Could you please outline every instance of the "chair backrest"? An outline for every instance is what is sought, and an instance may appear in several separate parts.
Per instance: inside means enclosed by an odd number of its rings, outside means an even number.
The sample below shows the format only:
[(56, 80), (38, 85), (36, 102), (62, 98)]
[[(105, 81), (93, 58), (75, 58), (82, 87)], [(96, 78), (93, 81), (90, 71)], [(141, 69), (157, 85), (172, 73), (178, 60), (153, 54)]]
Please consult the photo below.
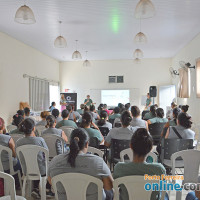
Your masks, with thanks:
[(111, 149), (110, 147), (111, 153), (111, 160), (116, 159), (120, 159), (120, 152), (124, 150), (125, 149), (129, 148), (130, 146), (130, 140), (124, 140), (112, 139), (111, 142)]
[(18, 128), (17, 127), (17, 126), (10, 124), (12, 125), (9, 125), (6, 127), (8, 132), (10, 133), (12, 131)]
[(74, 129), (75, 128), (67, 126), (63, 126), (58, 129), (60, 129), (64, 131), (68, 139), (68, 141), (70, 141), (70, 137), (72, 132)]
[[(114, 180), (114, 182), (115, 200), (119, 200), (119, 188), (118, 190), (119, 185), (125, 185), (126, 188), (128, 192), (129, 198), (129, 199), (134, 200), (150, 200), (152, 192), (152, 190), (148, 191), (145, 191), (144, 188), (145, 184), (149, 182), (148, 180), (144, 180), (144, 176), (127, 176), (119, 178), (118, 178)], [(151, 184), (155, 183), (159, 183), (159, 180), (150, 180)]]
[[(38, 165), (37, 166), (38, 161), (37, 156), (38, 158), (38, 153), (41, 152), (43, 153), (45, 157), (46, 173), (47, 175), (48, 161), (49, 155), (49, 151), (46, 149), (42, 147), (35, 145), (24, 145), (16, 148), (16, 152), (22, 167), (23, 174), (30, 175), (36, 175), (40, 176), (40, 171)], [(26, 170), (25, 170), (23, 165), (22, 164), (23, 162), (22, 157), (24, 158), (25, 166), (26, 166)]]
[(115, 119), (109, 119), (109, 121), (112, 125), (113, 126)]
[(100, 143), (97, 137), (91, 137), (89, 140), (89, 145), (90, 147), (99, 148)]
[(4, 195), (6, 196), (10, 196), (10, 199), (13, 200), (17, 200), (16, 195), (15, 185), (15, 181), (13, 177), (12, 175), (11, 177), (11, 175), (0, 171), (0, 178), (4, 179)]
[(41, 136), (43, 131), (47, 128), (44, 126), (38, 125), (40, 126), (36, 126), (36, 136)]
[(103, 136), (106, 137), (107, 136), (109, 132), (109, 128), (107, 127), (99, 127), (99, 129)]
[[(64, 140), (60, 137), (56, 135), (52, 134), (43, 134), (42, 137), (45, 141), (48, 147), (49, 151), (49, 158), (52, 158), (59, 154), (63, 154), (64, 152)], [(58, 142), (60, 146), (61, 144), (61, 152), (59, 152), (58, 153), (57, 148)]]
[(142, 113), (142, 119), (144, 119), (145, 114), (151, 112), (147, 110), (144, 110)]
[(184, 165), (184, 179), (183, 183), (198, 183), (199, 172), (200, 160), (200, 151), (196, 150), (185, 150), (177, 152), (173, 154), (172, 154), (171, 158), (172, 164), (172, 174), (175, 175), (176, 159), (176, 158), (180, 157), (183, 159)]
[(122, 124), (119, 122), (115, 123), (114, 126), (115, 128), (119, 128), (122, 127)]
[(24, 137), (24, 135), (20, 134), (11, 134), (11, 137), (14, 141), (16, 145), (16, 141), (19, 139)]
[(153, 139), (155, 145), (156, 144), (160, 141), (162, 131), (166, 123), (153, 123), (155, 124), (150, 124), (149, 127), (149, 131)]
[(162, 139), (161, 142), (161, 154), (160, 159), (161, 157), (161, 161), (162, 163), (164, 159), (168, 159), (169, 160), (171, 159), (171, 155), (177, 152), (184, 150), (192, 149), (193, 147), (193, 140), (191, 139)]
[[(130, 161), (132, 161), (134, 156), (133, 157), (133, 152), (131, 148), (127, 148), (129, 149), (126, 149), (120, 152), (120, 161), (123, 162), (124, 162), (124, 156), (127, 155)], [(151, 152), (149, 152), (146, 157), (147, 158), (149, 156), (153, 158), (153, 162), (157, 162), (157, 155), (155, 153)]]
[(97, 154), (99, 157), (103, 158), (103, 152), (100, 150), (96, 148), (92, 147), (89, 146), (88, 149), (88, 151), (86, 151), (95, 155)]
[[(55, 194), (56, 200), (58, 200), (58, 193), (56, 185), (60, 182), (63, 186), (65, 190), (67, 195), (67, 199), (72, 200), (86, 200), (86, 194), (87, 188), (90, 183), (95, 183), (93, 184), (97, 185), (98, 191), (98, 199), (95, 200), (102, 200), (102, 197), (103, 183), (101, 180), (91, 176), (85, 174), (77, 173), (65, 173), (56, 176), (52, 178), (52, 185), (55, 192)], [(77, 189), (78, 187), (78, 191)]]

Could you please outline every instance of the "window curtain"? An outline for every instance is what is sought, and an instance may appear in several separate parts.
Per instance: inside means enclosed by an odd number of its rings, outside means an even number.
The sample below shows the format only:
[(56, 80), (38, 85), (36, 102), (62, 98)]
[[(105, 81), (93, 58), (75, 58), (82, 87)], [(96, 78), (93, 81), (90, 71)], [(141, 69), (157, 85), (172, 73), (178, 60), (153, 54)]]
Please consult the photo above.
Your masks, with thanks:
[(47, 81), (34, 78), (29, 78), (29, 102), (32, 110), (35, 111), (41, 111), (48, 110), (50, 104), (49, 99), (49, 82)]
[(200, 59), (198, 59), (196, 65), (196, 83), (197, 97), (200, 98)]
[(178, 97), (181, 98), (189, 98), (190, 96), (190, 69), (188, 68), (180, 68), (179, 71), (179, 79), (180, 77), (178, 88)]

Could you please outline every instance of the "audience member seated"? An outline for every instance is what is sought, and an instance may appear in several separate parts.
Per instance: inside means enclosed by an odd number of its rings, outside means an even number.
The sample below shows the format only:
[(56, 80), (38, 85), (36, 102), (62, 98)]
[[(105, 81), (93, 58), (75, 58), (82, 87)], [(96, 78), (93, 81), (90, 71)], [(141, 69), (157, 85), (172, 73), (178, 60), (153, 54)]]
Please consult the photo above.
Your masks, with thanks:
[(164, 110), (162, 108), (158, 108), (157, 110), (156, 108), (156, 117), (153, 118), (148, 120), (148, 122), (147, 120), (148, 124), (161, 123), (167, 123), (168, 121), (168, 119), (166, 118), (164, 118)]
[(130, 103), (126, 103), (125, 105), (125, 109), (126, 111), (130, 111), (131, 106)]
[(139, 127), (132, 127), (131, 128), (130, 123), (132, 119), (130, 115), (130, 112), (128, 111), (124, 111), (121, 116), (121, 119), (122, 127), (118, 128), (115, 128), (111, 129), (107, 136), (105, 140), (105, 146), (110, 147), (111, 143), (112, 138), (113, 139), (126, 140), (130, 140), (133, 134), (137, 129)]
[(21, 117), (25, 118), (25, 114), (24, 110), (19, 110), (18, 109), (17, 114), (23, 116)]
[(83, 115), (85, 106), (86, 105), (82, 104), (80, 105), (80, 109), (77, 109), (77, 112), (81, 115)]
[(154, 105), (150, 106), (150, 112), (146, 113), (144, 117), (145, 120), (148, 120), (156, 117), (156, 107), (157, 106)]
[(109, 119), (114, 119), (122, 117), (120, 116), (122, 115), (118, 112), (120, 112), (120, 108), (119, 107), (115, 107), (113, 111), (113, 114), (109, 116)]
[(17, 114), (13, 116), (13, 122), (16, 127), (17, 125), (17, 129), (14, 130), (10, 132), (11, 136), (13, 134), (22, 134), (24, 133), (19, 131), (19, 127), (20, 123), (24, 120), (23, 116), (22, 116), (18, 114)]
[(36, 125), (36, 121), (34, 117), (30, 116), (30, 110), (27, 106), (25, 109), (24, 107), (25, 117), (24, 116), (25, 119), (29, 118), (33, 120), (35, 125)]
[[(113, 174), (114, 179), (115, 179), (126, 176), (140, 175), (142, 176), (146, 174), (150, 175), (154, 175), (161, 176), (161, 175), (166, 173), (165, 169), (163, 165), (158, 163), (149, 163), (145, 162), (145, 158), (146, 156), (151, 150), (153, 146), (153, 141), (147, 130), (143, 128), (139, 128), (133, 135), (131, 139), (131, 145), (130, 143), (131, 148), (133, 151), (134, 158), (132, 162), (119, 163), (115, 165), (114, 172), (114, 176)], [(129, 200), (128, 193), (126, 188), (124, 185), (120, 185), (120, 200)], [(158, 192), (153, 192), (151, 198), (151, 200), (156, 200), (160, 199), (160, 193)]]
[(178, 116), (177, 122), (177, 126), (171, 127), (168, 128), (165, 138), (169, 138), (169, 139), (173, 138), (178, 139), (194, 139), (195, 133), (195, 132), (190, 129), (192, 125), (191, 116), (190, 117), (187, 113), (181, 112)]
[[(92, 116), (89, 112), (85, 112), (82, 117), (81, 127), (85, 129), (87, 132), (90, 138), (94, 137), (98, 138), (99, 142), (99, 143), (103, 143), (104, 142), (104, 138), (100, 131), (99, 130), (99, 129), (92, 120)], [(91, 128), (92, 125), (95, 128)]]
[(81, 115), (76, 111), (74, 111), (74, 106), (69, 105), (67, 106), (66, 107), (66, 108), (69, 112), (69, 120), (71, 120), (75, 122), (79, 120), (81, 117)]
[[(64, 132), (65, 131), (63, 131), (60, 129), (55, 128), (56, 124), (56, 120), (54, 116), (52, 115), (48, 115), (46, 119), (47, 123), (46, 127), (47, 129), (42, 132), (42, 136), (45, 135), (52, 135), (50, 134), (56, 135), (62, 138), (63, 138), (63, 139), (65, 142), (66, 144), (68, 141), (68, 139)], [(56, 144), (57, 154), (61, 154), (62, 152), (62, 147), (60, 142), (59, 140)]]
[(94, 120), (99, 120), (100, 118), (98, 114), (97, 112), (96, 114), (95, 106), (94, 105), (90, 105), (90, 112)]
[(107, 127), (110, 131), (112, 129), (112, 125), (109, 121), (108, 123), (108, 115), (106, 111), (101, 111), (100, 116), (100, 118), (97, 123), (98, 127)]
[(56, 119), (56, 123), (58, 123), (63, 120), (62, 119), (60, 116), (60, 113), (58, 109), (53, 109), (52, 114), (55, 118)]
[[(55, 176), (60, 174), (69, 173), (80, 173), (92, 176), (100, 179), (103, 183), (103, 200), (109, 200), (113, 199), (113, 193), (112, 189), (113, 185), (113, 179), (110, 171), (107, 165), (102, 158), (91, 154), (87, 154), (88, 145), (89, 139), (87, 132), (83, 129), (79, 128), (74, 130), (71, 135), (70, 144), (70, 153), (66, 154), (59, 155), (53, 158), (49, 165), (48, 174), (48, 180), (51, 184), (51, 179)], [(86, 199), (89, 200), (94, 200), (98, 198), (98, 193), (96, 185), (91, 183), (87, 188)], [(65, 191), (62, 185), (58, 182), (57, 188), (59, 196), (57, 197), (61, 200), (67, 199)]]
[(129, 124), (133, 127), (135, 127), (146, 128), (148, 131), (148, 124), (144, 119), (143, 121), (140, 117), (140, 110), (137, 106), (133, 106), (132, 105), (131, 110), (132, 118), (133, 116), (131, 123)]
[(107, 104), (103, 104), (103, 110), (105, 110), (108, 114), (109, 116), (110, 114), (110, 113), (108, 109), (107, 108)]
[(119, 104), (120, 106), (119, 105), (120, 110), (120, 114), (121, 114), (125, 111), (125, 107), (124, 104)]
[(46, 121), (46, 117), (50, 115), (51, 114), (47, 111), (42, 111), (44, 112), (41, 112), (40, 116), (42, 120), (36, 123), (36, 126), (46, 126), (47, 122)]
[(102, 103), (98, 106), (98, 110), (97, 112), (100, 116), (100, 113), (103, 109), (104, 111), (104, 105)]
[(55, 108), (56, 104), (55, 102), (52, 102), (50, 108), (49, 106), (49, 110), (52, 114), (52, 112)]
[(173, 118), (173, 109), (177, 107), (177, 104), (174, 102), (171, 103), (171, 108), (166, 114), (166, 118), (170, 120), (174, 119)]
[(66, 109), (62, 111), (62, 116), (63, 120), (57, 123), (56, 128), (59, 128), (63, 126), (67, 126), (75, 128), (78, 128), (75, 122), (71, 120), (69, 120), (69, 114), (70, 114), (68, 110)]
[(182, 112), (187, 113), (188, 109), (189, 109), (189, 105), (182, 105), (181, 108)]

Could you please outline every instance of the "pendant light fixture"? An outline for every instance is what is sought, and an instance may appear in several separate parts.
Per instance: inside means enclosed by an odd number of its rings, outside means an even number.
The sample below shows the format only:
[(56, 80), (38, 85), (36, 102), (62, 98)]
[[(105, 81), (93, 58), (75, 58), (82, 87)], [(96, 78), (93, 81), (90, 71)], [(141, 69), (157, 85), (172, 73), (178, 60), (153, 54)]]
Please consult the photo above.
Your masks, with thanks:
[(141, 59), (137, 58), (135, 58), (134, 61), (135, 64), (141, 64)]
[(136, 34), (135, 39), (134, 37), (134, 42), (137, 44), (146, 44), (147, 42), (147, 38), (145, 34), (141, 31), (141, 18), (140, 21), (140, 32)]
[(74, 40), (76, 41), (76, 51), (74, 51), (74, 53), (72, 55), (72, 59), (77, 60), (83, 59), (82, 58), (81, 53), (77, 50), (77, 46), (78, 40)]
[(135, 11), (135, 18), (140, 19), (140, 18), (143, 19), (151, 18), (155, 16), (155, 8), (152, 2), (150, 1), (152, 0), (140, 0), (137, 5)]
[(33, 12), (31, 8), (25, 5), (24, 5), (20, 7), (17, 11), (15, 15), (15, 17), (14, 21), (21, 24), (27, 24), (27, 25), (36, 23), (35, 17)]
[(83, 63), (83, 67), (91, 67), (91, 63), (90, 62), (87, 58), (87, 55), (88, 51), (86, 51), (86, 59)]
[(139, 59), (143, 58), (143, 54), (142, 50), (138, 49), (136, 49), (134, 53), (134, 58), (138, 58)]
[(59, 21), (60, 27), (60, 36), (57, 37), (54, 42), (54, 46), (57, 48), (66, 48), (67, 44), (66, 39), (62, 36), (61, 35), (61, 27), (62, 21)]

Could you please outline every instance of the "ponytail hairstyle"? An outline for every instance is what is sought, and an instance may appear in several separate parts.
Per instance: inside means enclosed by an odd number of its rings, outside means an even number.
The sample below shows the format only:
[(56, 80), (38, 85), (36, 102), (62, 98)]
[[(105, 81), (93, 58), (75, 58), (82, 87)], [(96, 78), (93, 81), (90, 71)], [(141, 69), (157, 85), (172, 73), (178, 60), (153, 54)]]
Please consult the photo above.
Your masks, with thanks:
[(151, 106), (150, 107), (150, 111), (155, 118), (156, 116), (156, 107), (157, 106), (153, 105)]
[(188, 113), (187, 112), (189, 108), (189, 105), (183, 105), (182, 104), (181, 109), (184, 113)]
[(178, 116), (181, 112), (181, 109), (176, 107), (176, 108), (173, 109), (173, 115), (175, 124), (177, 124), (177, 120)]
[(32, 132), (35, 126), (35, 125), (34, 121), (30, 118), (28, 118), (26, 119), (19, 124), (19, 131), (24, 133), (26, 135), (30, 135)]
[(19, 124), (24, 120), (23, 116), (22, 116), (18, 114), (17, 114), (13, 116), (13, 121), (15, 126), (19, 127)]
[(164, 110), (162, 108), (158, 108), (156, 111), (156, 116), (160, 118), (163, 118), (164, 116)]
[(187, 129), (191, 128), (192, 125), (191, 116), (190, 117), (187, 113), (181, 112), (178, 116), (178, 118), (179, 124)]
[(24, 110), (19, 110), (18, 109), (17, 114), (23, 116), (23, 118), (25, 114)]
[(42, 111), (44, 112), (41, 112), (40, 117), (43, 119), (47, 119), (45, 118), (51, 114), (47, 111)]
[(52, 114), (56, 119), (59, 115), (59, 110), (57, 109), (53, 109), (52, 112)]
[(55, 106), (56, 103), (54, 102), (52, 102), (50, 107), (48, 108), (50, 109), (54, 106)]
[(136, 155), (140, 157), (145, 157), (151, 150), (153, 146), (153, 140), (151, 136), (145, 128), (141, 128), (137, 129), (135, 133), (133, 135), (131, 139), (131, 147), (133, 151), (134, 155)]
[(54, 116), (53, 115), (49, 115), (49, 117), (48, 115), (46, 119), (47, 123), (46, 128), (52, 128), (54, 124), (55, 122), (56, 124), (56, 120)]
[(131, 108), (131, 112), (133, 117), (136, 117), (140, 116), (140, 109), (136, 106), (132, 106)]
[(82, 118), (81, 127), (84, 128), (90, 125), (92, 121), (92, 117), (91, 113), (87, 112), (84, 112), (83, 116), (82, 114)]
[(62, 111), (62, 115), (61, 113), (63, 119), (67, 118), (69, 115), (69, 111), (66, 109)]
[(5, 126), (5, 124), (4, 120), (0, 117), (0, 130), (4, 130)]
[(132, 119), (129, 111), (124, 111), (121, 116), (121, 119), (122, 125), (128, 127), (129, 126)]
[(86, 146), (87, 142), (88, 144), (89, 138), (87, 133), (83, 128), (79, 128), (74, 130), (73, 130), (71, 134), (70, 141), (70, 146), (69, 144), (70, 151), (68, 155), (68, 162), (71, 166), (71, 167), (75, 168), (75, 164), (76, 158), (79, 152), (79, 151), (83, 150)]
[(106, 120), (108, 116), (108, 113), (105, 111), (101, 111), (100, 115), (100, 119), (97, 123), (98, 126), (104, 126), (102, 125), (106, 124)]

